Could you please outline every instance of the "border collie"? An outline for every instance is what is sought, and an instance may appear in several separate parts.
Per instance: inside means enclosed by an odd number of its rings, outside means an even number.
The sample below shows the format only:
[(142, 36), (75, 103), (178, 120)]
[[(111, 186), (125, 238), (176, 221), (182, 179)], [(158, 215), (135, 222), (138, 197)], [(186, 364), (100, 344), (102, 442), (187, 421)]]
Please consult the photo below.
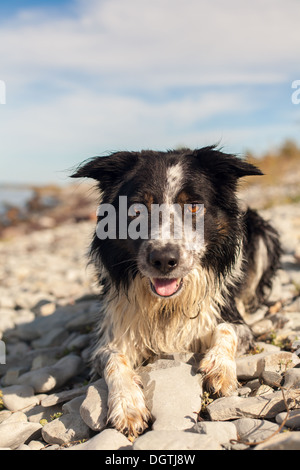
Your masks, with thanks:
[[(96, 231), (91, 246), (90, 255), (102, 287), (102, 301), (96, 345), (92, 355), (94, 370), (105, 378), (108, 388), (108, 421), (121, 432), (135, 437), (144, 430), (151, 417), (144, 400), (141, 380), (136, 369), (153, 356), (177, 352), (194, 352), (203, 354), (198, 370), (203, 374), (205, 387), (219, 396), (230, 395), (237, 387), (235, 355), (239, 352), (244, 352), (254, 344), (252, 334), (242, 315), (254, 311), (267, 297), (275, 271), (278, 267), (281, 250), (277, 232), (253, 210), (241, 208), (236, 196), (237, 184), (240, 177), (263, 174), (258, 168), (236, 156), (223, 153), (214, 146), (194, 150), (119, 152), (103, 157), (97, 157), (83, 163), (71, 177), (88, 177), (97, 180), (100, 192), (100, 206), (106, 209), (98, 212), (98, 229), (111, 208), (116, 220), (107, 219), (106, 237)], [(164, 207), (173, 225), (168, 237), (164, 237), (165, 229), (161, 216), (153, 235), (151, 223), (153, 212), (158, 207)], [(184, 218), (185, 213), (191, 214), (192, 225), (181, 237), (175, 237), (174, 222)], [(201, 211), (203, 237), (190, 244), (190, 231), (195, 228), (196, 216)], [(144, 226), (144, 236), (128, 236), (130, 224)], [(128, 205), (121, 208), (121, 196)], [(181, 217), (175, 208), (183, 208)]]

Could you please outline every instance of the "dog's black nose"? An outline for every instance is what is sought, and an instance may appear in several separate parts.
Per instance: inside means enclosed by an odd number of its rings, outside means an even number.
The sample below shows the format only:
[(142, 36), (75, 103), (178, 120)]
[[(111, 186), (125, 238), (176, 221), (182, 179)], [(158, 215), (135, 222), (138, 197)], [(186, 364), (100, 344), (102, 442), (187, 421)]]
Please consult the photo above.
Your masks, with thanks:
[(162, 249), (155, 249), (150, 252), (149, 257), (149, 263), (159, 271), (163, 274), (167, 274), (168, 273), (178, 266), (179, 260), (179, 253), (178, 249), (172, 247), (172, 248), (165, 247)]

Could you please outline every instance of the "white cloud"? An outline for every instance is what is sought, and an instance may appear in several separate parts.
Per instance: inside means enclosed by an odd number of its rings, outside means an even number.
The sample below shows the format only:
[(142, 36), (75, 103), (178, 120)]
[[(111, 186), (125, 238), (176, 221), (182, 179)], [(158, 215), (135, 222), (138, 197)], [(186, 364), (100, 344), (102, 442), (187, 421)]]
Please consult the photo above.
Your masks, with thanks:
[(254, 0), (250, 2), (238, 0), (227, 0), (226, 5), (220, 0), (125, 0), (105, 0), (101, 1), (81, 0), (78, 4), (78, 15), (71, 18), (47, 16), (42, 13), (20, 15), (14, 20), (3, 25), (0, 34), (0, 54), (2, 58), (2, 70), (23, 75), (23, 81), (39, 74), (43, 77), (48, 73), (78, 72), (98, 75), (119, 87), (122, 83), (150, 87), (207, 84), (213, 82), (238, 83), (283, 80), (292, 69), (296, 71), (296, 59), (300, 44), (300, 37), (298, 33), (298, 22), (300, 7), (298, 0)]
[[(10, 178), (10, 161), (20, 176), (15, 179), (30, 178), (34, 165), (40, 174), (65, 168), (78, 161), (96, 153), (121, 149), (166, 148), (181, 144), (197, 146), (220, 140), (225, 144), (242, 145), (243, 139), (247, 142), (263, 142), (263, 133), (274, 138), (291, 128), (286, 123), (276, 126), (239, 122), (241, 131), (232, 130), (231, 117), (238, 119), (265, 108), (261, 97), (252, 93), (255, 85), (274, 85), (298, 79), (298, 52), (300, 48), (300, 39), (298, 23), (300, 8), (299, 0), (254, 0), (250, 2), (238, 0), (150, 0), (78, 0), (73, 16), (57, 16), (42, 9), (24, 10), (14, 18), (0, 23), (0, 79), (5, 81), (7, 89), (7, 105), (0, 107), (0, 151), (6, 158), (0, 171), (0, 179)], [(241, 89), (248, 83), (251, 93)]]

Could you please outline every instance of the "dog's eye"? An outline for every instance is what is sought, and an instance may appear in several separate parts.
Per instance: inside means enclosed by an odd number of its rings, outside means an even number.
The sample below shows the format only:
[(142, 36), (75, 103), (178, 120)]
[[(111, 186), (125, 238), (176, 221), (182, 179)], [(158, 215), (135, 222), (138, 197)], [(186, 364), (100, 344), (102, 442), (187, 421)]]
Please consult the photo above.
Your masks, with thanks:
[(200, 204), (194, 203), (190, 203), (192, 204), (189, 204), (187, 208), (190, 213), (195, 214), (200, 210)]
[(131, 205), (128, 212), (129, 216), (133, 218), (136, 217), (137, 217), (144, 213), (145, 207), (143, 204), (137, 203), (135, 203)]

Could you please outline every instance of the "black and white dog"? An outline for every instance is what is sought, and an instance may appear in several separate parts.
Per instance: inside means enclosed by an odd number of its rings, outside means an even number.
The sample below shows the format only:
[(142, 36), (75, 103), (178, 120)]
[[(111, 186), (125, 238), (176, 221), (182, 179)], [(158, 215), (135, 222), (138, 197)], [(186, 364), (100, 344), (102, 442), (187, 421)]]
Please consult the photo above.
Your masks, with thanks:
[[(252, 333), (242, 318), (243, 313), (255, 310), (266, 298), (271, 286), (272, 278), (278, 266), (281, 251), (277, 232), (253, 210), (240, 208), (236, 195), (238, 178), (249, 175), (262, 175), (261, 171), (251, 164), (233, 155), (225, 154), (213, 146), (195, 150), (184, 149), (165, 152), (146, 151), (138, 152), (120, 152), (104, 157), (97, 157), (82, 164), (73, 176), (93, 178), (98, 181), (102, 211), (98, 211), (98, 229), (95, 233), (91, 247), (91, 254), (102, 288), (102, 309), (100, 313), (97, 343), (93, 353), (94, 369), (105, 378), (108, 386), (108, 419), (117, 429), (130, 435), (137, 435), (146, 428), (150, 415), (145, 403), (137, 368), (152, 356), (167, 353), (194, 351), (204, 353), (199, 368), (209, 389), (221, 396), (231, 394), (237, 386), (235, 357), (238, 350), (244, 351), (252, 345)], [(161, 214), (153, 232), (153, 213), (162, 206), (167, 213), (172, 229), (167, 237), (163, 236), (166, 230)], [(175, 223), (184, 219), (186, 213), (192, 221), (188, 230), (179, 230), (183, 237), (175, 237)], [(203, 237), (190, 237), (195, 234), (197, 214), (201, 214)], [(143, 236), (129, 236), (130, 229), (138, 226)], [(114, 219), (107, 219), (110, 207)]]

